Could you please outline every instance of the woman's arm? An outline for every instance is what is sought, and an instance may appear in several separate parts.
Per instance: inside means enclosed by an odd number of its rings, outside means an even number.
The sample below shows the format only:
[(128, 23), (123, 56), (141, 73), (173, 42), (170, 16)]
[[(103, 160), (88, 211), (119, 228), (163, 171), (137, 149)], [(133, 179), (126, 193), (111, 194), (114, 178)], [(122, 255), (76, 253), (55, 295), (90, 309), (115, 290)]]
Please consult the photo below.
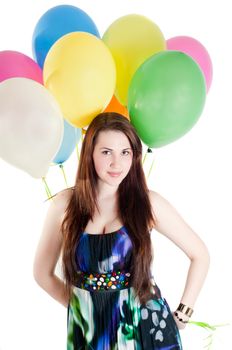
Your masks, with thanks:
[[(150, 191), (149, 193), (152, 207), (154, 212), (157, 223), (156, 230), (164, 235), (179, 247), (189, 258), (191, 263), (189, 268), (185, 286), (180, 302), (191, 308), (193, 308), (200, 291), (202, 287), (208, 271), (210, 259), (208, 250), (204, 243), (200, 238), (189, 226), (183, 219), (176, 210), (169, 202), (156, 192)], [(183, 318), (187, 318), (183, 314)]]
[(45, 290), (49, 295), (66, 307), (68, 306), (68, 300), (66, 295), (64, 282), (54, 274), (56, 265), (60, 255), (62, 242), (61, 225), (70, 193), (67, 189), (67, 191), (63, 191), (57, 194), (52, 200), (45, 219), (40, 240), (35, 255), (33, 267), (33, 274), (35, 279), (39, 286)]

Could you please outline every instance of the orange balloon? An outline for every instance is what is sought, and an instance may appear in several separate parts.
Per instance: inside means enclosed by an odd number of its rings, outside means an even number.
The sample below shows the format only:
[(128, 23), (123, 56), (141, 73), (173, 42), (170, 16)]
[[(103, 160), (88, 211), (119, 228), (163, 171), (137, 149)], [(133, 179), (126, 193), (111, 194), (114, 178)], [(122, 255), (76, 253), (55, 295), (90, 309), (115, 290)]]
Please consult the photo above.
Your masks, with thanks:
[[(127, 108), (122, 105), (117, 99), (114, 95), (113, 96), (110, 102), (107, 106), (103, 112), (115, 112), (119, 113), (125, 117), (130, 121), (129, 114)], [(85, 135), (87, 130), (88, 126), (86, 126), (82, 128), (82, 135)]]
[(104, 111), (105, 112), (116, 112), (121, 114), (127, 118), (129, 120), (130, 120), (129, 115), (127, 108), (120, 103), (114, 95), (113, 96), (110, 102)]

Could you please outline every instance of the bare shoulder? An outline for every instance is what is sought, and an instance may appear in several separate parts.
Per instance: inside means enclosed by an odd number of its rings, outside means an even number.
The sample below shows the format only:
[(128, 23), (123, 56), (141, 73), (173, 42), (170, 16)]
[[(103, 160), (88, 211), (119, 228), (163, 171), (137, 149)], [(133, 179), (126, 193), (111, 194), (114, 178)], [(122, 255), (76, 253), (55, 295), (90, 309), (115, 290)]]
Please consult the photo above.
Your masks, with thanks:
[(72, 189), (66, 189), (59, 192), (52, 196), (52, 199), (50, 199), (50, 204), (48, 208), (44, 223), (43, 232), (44, 230), (44, 235), (50, 236), (52, 235), (54, 236), (58, 234), (56, 233), (60, 233), (60, 228), (64, 218), (67, 206), (71, 197), (72, 193)]
[(54, 195), (53, 199), (54, 199), (56, 203), (61, 202), (61, 203), (65, 203), (70, 199), (72, 195), (74, 190), (73, 190), (72, 186), (71, 188), (67, 188), (63, 190), (60, 191)]
[(149, 190), (148, 195), (149, 193), (149, 197), (151, 201), (155, 201), (153, 200), (157, 197), (155, 196), (159, 196), (160, 195), (156, 192), (152, 190)]
[(157, 209), (158, 211), (159, 206), (163, 204), (162, 203), (166, 202), (168, 201), (157, 192), (152, 190), (149, 190), (149, 196), (150, 202), (154, 211)]
[(156, 198), (155, 199), (162, 198), (164, 197), (160, 196), (162, 195), (157, 192), (153, 190), (149, 190), (149, 195), (152, 199)]
[(152, 205), (156, 204), (156, 206), (159, 206), (163, 204), (164, 206), (164, 204), (169, 205), (167, 204), (171, 205), (169, 201), (160, 194), (158, 192), (151, 190), (149, 190), (149, 197)]
[(51, 205), (54, 209), (54, 210), (58, 211), (62, 214), (64, 214), (68, 204), (70, 200), (73, 193), (73, 188), (67, 188), (55, 194), (51, 200)]
[(167, 217), (168, 213), (169, 215), (173, 214), (176, 215), (177, 213), (176, 208), (165, 198), (162, 195), (155, 191), (151, 190), (149, 190), (149, 197), (153, 212), (155, 216), (158, 225), (158, 222), (166, 217)]

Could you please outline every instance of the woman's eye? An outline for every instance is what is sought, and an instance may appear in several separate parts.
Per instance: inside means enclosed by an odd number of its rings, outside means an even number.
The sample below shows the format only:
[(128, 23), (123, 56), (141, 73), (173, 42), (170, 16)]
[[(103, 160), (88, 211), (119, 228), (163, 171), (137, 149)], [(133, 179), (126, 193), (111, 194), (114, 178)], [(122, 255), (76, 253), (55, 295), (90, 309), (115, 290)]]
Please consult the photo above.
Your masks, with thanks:
[[(104, 150), (106, 151), (102, 151), (102, 154), (110, 154), (110, 151)], [(127, 155), (131, 153), (128, 151), (123, 151), (123, 153), (122, 151), (123, 155)]]

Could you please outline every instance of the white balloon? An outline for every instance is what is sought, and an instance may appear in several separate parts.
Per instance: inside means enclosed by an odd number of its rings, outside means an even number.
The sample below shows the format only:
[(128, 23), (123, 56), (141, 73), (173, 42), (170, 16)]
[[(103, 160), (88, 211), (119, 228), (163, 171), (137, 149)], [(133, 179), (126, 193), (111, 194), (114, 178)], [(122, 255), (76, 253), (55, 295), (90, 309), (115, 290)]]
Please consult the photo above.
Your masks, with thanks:
[(63, 134), (64, 130), (62, 113), (57, 102), (50, 92), (42, 85), (30, 79), (22, 78), (12, 78), (0, 83), (0, 157), (7, 162), (25, 171), (35, 178), (40, 178), (46, 176), (49, 166), (59, 149), (62, 142)]

